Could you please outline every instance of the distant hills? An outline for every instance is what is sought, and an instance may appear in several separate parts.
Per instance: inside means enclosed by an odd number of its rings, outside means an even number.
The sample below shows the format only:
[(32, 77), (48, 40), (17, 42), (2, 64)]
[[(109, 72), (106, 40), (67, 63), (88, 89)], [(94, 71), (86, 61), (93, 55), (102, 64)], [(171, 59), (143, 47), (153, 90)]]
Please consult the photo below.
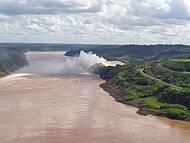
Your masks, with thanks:
[(190, 54), (190, 46), (186, 45), (132, 45), (109, 45), (77, 44), (47, 44), (19, 43), (0, 43), (0, 65), (2, 70), (9, 71), (14, 71), (19, 68), (27, 64), (27, 62), (23, 53), (25, 52), (32, 51), (67, 51), (66, 54), (68, 56), (77, 56), (80, 52), (82, 50), (86, 52), (92, 52), (98, 55), (110, 60), (119, 60), (125, 62), (131, 59), (138, 61), (159, 61), (164, 58), (166, 57), (170, 57), (181, 54)]
[(138, 60), (154, 60), (154, 61), (170, 56), (168, 57), (174, 56), (180, 54), (189, 54), (190, 52), (190, 46), (186, 45), (179, 45), (181, 44), (175, 45), (161, 45), (163, 44), (155, 45), (103, 45), (83, 44), (43, 44), (23, 43), (22, 44), (16, 43), (1, 43), (0, 45), (0, 49), (3, 48), (7, 48), (16, 49), (20, 50), (24, 52), (31, 51), (60, 51), (62, 50), (67, 51), (66, 55), (71, 56), (73, 56), (78, 55), (81, 50), (88, 52), (92, 52), (98, 55), (108, 59), (114, 59), (117, 57), (121, 57), (127, 54), (128, 55), (132, 58), (134, 58)]

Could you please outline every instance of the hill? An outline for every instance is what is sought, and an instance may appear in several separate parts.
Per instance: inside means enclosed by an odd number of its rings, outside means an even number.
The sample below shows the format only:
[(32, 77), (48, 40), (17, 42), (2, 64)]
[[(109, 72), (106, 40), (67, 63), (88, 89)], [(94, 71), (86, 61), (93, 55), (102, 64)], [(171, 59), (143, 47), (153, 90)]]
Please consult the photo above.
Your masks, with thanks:
[(167, 59), (162, 62), (162, 66), (163, 66), (171, 70), (181, 72), (190, 72), (190, 55), (186, 54), (184, 55), (180, 55), (176, 56), (171, 59)]
[[(175, 56), (171, 58), (168, 58), (160, 62), (148, 62), (144, 61), (140, 63), (138, 62), (132, 62), (125, 66), (111, 67), (105, 68), (99, 71), (100, 77), (106, 80), (106, 83), (101, 86), (120, 102), (138, 107), (139, 109), (138, 113), (145, 115), (150, 114), (158, 115), (167, 117), (173, 119), (178, 119), (190, 121), (190, 77), (188, 72), (181, 72), (169, 69), (163, 66), (165, 62), (170, 61), (177, 61), (184, 62), (184, 58), (178, 58), (183, 56), (181, 54), (179, 57)], [(185, 57), (185, 62), (189, 58)]]

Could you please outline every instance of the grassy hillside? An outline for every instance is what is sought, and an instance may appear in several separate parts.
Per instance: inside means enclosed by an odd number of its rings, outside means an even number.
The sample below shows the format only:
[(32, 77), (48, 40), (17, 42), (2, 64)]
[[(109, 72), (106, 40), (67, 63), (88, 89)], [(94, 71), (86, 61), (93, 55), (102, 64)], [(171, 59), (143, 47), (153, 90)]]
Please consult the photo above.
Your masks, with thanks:
[(146, 73), (163, 81), (169, 83), (185, 88), (190, 88), (190, 73), (186, 72), (178, 72), (170, 70), (166, 68), (165, 68), (159, 64), (152, 64), (144, 70)]
[(135, 64), (128, 66), (111, 67), (100, 70), (100, 75), (102, 78), (107, 80), (106, 84), (102, 86), (105, 87), (117, 94), (121, 96), (121, 100), (120, 101), (131, 105), (131, 104), (136, 106), (140, 109), (138, 113), (145, 114), (153, 114), (167, 117), (173, 119), (177, 119), (186, 120), (190, 121), (190, 88), (185, 88), (176, 86), (158, 79), (155, 75), (151, 76), (141, 73), (147, 66), (140, 64), (134, 65)]
[(163, 66), (169, 69), (174, 71), (185, 72), (190, 72), (190, 54), (185, 54), (187, 55), (182, 55), (176, 56), (171, 59), (167, 59), (162, 62), (162, 66)]

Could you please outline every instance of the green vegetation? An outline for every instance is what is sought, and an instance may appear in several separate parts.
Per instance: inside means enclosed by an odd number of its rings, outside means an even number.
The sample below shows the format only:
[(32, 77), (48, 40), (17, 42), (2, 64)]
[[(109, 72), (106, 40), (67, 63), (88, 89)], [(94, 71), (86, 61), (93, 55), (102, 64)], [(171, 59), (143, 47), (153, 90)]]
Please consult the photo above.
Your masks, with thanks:
[(70, 56), (74, 56), (78, 55), (81, 50), (83, 50), (87, 52), (92, 52), (98, 55), (110, 60), (114, 60), (118, 58), (118, 57), (122, 58), (121, 61), (125, 60), (125, 56), (128, 55), (128, 57), (133, 58), (133, 60), (138, 61), (143, 61), (141, 60), (150, 61), (158, 61), (166, 57), (170, 57), (181, 54), (189, 54), (190, 52), (190, 46), (180, 45), (80, 45), (82, 46), (71, 50), (69, 50), (67, 51), (66, 55)]
[(186, 88), (190, 88), (190, 73), (188, 72), (177, 72), (169, 70), (165, 68), (159, 64), (152, 64), (144, 70), (144, 72), (163, 81), (174, 85)]
[(178, 105), (164, 104), (166, 105), (162, 105), (160, 109), (161, 109), (163, 114), (165, 114), (169, 117), (175, 119), (177, 119), (190, 120), (190, 114), (188, 110), (185, 106)]
[(160, 113), (162, 111), (160, 109), (163, 104), (158, 101), (158, 98), (154, 97), (146, 97), (148, 98), (143, 98), (138, 100), (139, 104), (140, 104), (152, 110), (156, 110), (155, 111)]
[(168, 60), (164, 62), (163, 61), (162, 65), (167, 68), (174, 71), (185, 72), (190, 72), (190, 62), (179, 62)]
[(190, 61), (190, 59), (171, 59), (168, 61), (177, 62), (185, 62), (189, 63)]
[[(140, 113), (146, 112), (154, 114), (169, 117), (167, 118), (186, 120), (190, 120), (190, 77), (183, 73), (183, 74), (173, 71), (168, 70), (161, 66), (156, 64), (152, 64), (152, 65), (148, 67), (143, 64), (131, 64), (127, 66), (111, 67), (103, 69), (99, 72), (101, 77), (107, 80), (107, 84), (111, 85), (112, 89), (113, 90), (117, 89), (123, 97), (123, 101), (128, 102), (128, 101), (133, 102), (138, 104), (140, 109)], [(148, 77), (141, 73), (142, 69), (147, 69), (144, 71), (152, 76)], [(153, 78), (150, 77), (153, 76)]]
[(116, 57), (115, 59), (122, 62), (127, 64), (129, 60), (130, 59), (128, 55), (124, 55), (120, 57)]
[(162, 65), (167, 68), (174, 71), (183, 72), (190, 72), (190, 56), (186, 54), (187, 55), (183, 55), (175, 56), (175, 57), (171, 59), (167, 59), (162, 62)]

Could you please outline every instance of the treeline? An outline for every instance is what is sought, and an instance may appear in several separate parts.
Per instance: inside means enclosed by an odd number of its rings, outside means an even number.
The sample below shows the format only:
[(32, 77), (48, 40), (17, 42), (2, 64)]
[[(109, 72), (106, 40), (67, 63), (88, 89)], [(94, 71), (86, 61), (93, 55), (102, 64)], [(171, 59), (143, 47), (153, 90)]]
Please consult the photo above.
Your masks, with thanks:
[(84, 47), (80, 49), (68, 50), (66, 54), (66, 55), (71, 56), (75, 56), (79, 54), (81, 50), (84, 50), (86, 52), (92, 52), (98, 55), (99, 56), (103, 56), (104, 58), (112, 60), (116, 58), (117, 57), (122, 57), (126, 55), (127, 55), (134, 59), (132, 60), (137, 60), (156, 61), (166, 57), (170, 57), (175, 55), (184, 54), (190, 54), (190, 46), (182, 45), (107, 45), (109, 46), (104, 45), (100, 45), (98, 46), (93, 47), (95, 48), (88, 49), (88, 46)]
[(152, 79), (149, 79), (141, 74), (139, 70), (143, 68), (143, 65), (131, 65), (133, 66), (115, 67), (111, 68), (111, 67), (103, 69), (100, 72), (100, 76), (105, 79), (107, 79), (107, 83), (111, 89), (111, 90), (115, 90), (119, 91), (122, 96), (122, 100), (127, 103), (130, 102), (134, 102), (132, 103), (138, 104), (139, 110), (140, 108), (139, 112), (145, 114), (143, 113), (149, 114), (149, 113), (163, 116), (167, 116), (169, 118), (175, 119), (190, 120), (190, 91), (186, 90), (180, 90), (170, 86), (164, 83), (156, 81)]
[(144, 70), (146, 73), (152, 76), (162, 80), (162, 81), (176, 85), (182, 87), (186, 88), (190, 88), (190, 73), (184, 72), (177, 72), (169, 70), (165, 68), (159, 64), (152, 64)]
[(161, 62), (162, 66), (163, 66), (171, 70), (181, 72), (190, 72), (190, 54), (183, 54), (181, 55), (174, 56), (171, 58), (167, 58)]
[(134, 60), (156, 61), (166, 57), (170, 57), (175, 55), (184, 54), (190, 54), (190, 46), (184, 45), (161, 45), (163, 44), (155, 45), (105, 45), (85, 44), (37, 44), (29, 43), (25, 44), (13, 43), (12, 44), (4, 43), (5, 44), (0, 44), (0, 48), (5, 48), (9, 49), (12, 48), (16, 48), (23, 51), (23, 52), (32, 51), (67, 51), (66, 55), (71, 56), (75, 56), (79, 54), (81, 50), (85, 51), (86, 52), (92, 52), (107, 59), (113, 60), (117, 58), (118, 57), (122, 57), (126, 55), (127, 55)]
[(190, 72), (190, 58), (188, 62), (188, 60), (183, 61), (185, 60), (167, 60), (162, 63), (163, 66), (171, 70), (181, 72)]

